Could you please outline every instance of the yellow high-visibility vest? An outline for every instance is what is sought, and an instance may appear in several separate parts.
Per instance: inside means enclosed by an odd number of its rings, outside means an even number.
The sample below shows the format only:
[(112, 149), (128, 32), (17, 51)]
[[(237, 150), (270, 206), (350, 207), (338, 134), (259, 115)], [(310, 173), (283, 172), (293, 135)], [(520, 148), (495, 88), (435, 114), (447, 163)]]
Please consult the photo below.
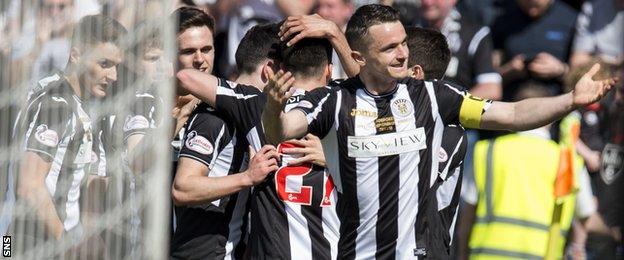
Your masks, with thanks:
[[(543, 259), (548, 246), (549, 233), (555, 201), (554, 184), (560, 157), (560, 148), (557, 143), (538, 137), (519, 134), (511, 134), (491, 140), (481, 141), (476, 144), (474, 154), (474, 175), (479, 197), (476, 213), (476, 219), (472, 229), (469, 245), (471, 250), (471, 259)], [(566, 233), (570, 226), (573, 214), (575, 195), (569, 195), (564, 200), (561, 221), (561, 234), (563, 238), (559, 240), (559, 259), (563, 253)]]

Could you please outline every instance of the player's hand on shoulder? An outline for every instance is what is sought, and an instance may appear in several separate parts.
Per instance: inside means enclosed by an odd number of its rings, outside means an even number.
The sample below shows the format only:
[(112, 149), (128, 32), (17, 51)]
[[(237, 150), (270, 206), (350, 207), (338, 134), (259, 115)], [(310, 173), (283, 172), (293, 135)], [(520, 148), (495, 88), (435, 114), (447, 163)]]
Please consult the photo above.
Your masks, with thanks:
[(292, 73), (281, 70), (274, 74), (273, 70), (269, 68), (265, 70), (265, 76), (268, 80), (267, 84), (264, 89), (264, 92), (267, 96), (267, 105), (269, 105), (269, 109), (272, 109), (281, 111), (285, 103), (292, 94), (290, 91), (289, 91), (295, 79), (292, 74)]
[(343, 33), (334, 22), (324, 19), (319, 14), (314, 14), (312, 15), (305, 15), (291, 16), (286, 19), (280, 28), (280, 31), (278, 35), (282, 41), (288, 40), (287, 45), (291, 46), (303, 38), (329, 38), (338, 33)]
[(277, 151), (274, 146), (270, 145), (265, 145), (251, 158), (248, 169), (243, 173), (249, 180), (251, 185), (256, 185), (262, 183), (269, 174), (274, 171), (278, 169), (278, 164), (279, 157)]
[(288, 165), (298, 165), (304, 163), (311, 163), (322, 167), (326, 167), (326, 161), (322, 147), (321, 142), (319, 138), (311, 134), (307, 134), (304, 138), (287, 141), (289, 143), (295, 144), (300, 147), (288, 148), (284, 148), (281, 152), (285, 154), (302, 155), (288, 162)]

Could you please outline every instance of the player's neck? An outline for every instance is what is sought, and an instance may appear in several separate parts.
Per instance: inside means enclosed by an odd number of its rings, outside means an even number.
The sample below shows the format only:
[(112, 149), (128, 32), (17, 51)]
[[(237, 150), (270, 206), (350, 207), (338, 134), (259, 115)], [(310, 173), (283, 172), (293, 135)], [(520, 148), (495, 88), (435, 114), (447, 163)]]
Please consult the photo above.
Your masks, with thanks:
[(299, 78), (295, 77), (295, 82), (294, 80), (292, 87), (298, 89), (302, 89), (306, 91), (311, 91), (319, 87), (322, 87), (327, 85), (327, 84), (326, 80), (319, 78), (320, 79), (308, 78)]
[(82, 90), (80, 86), (80, 82), (79, 78), (77, 74), (71, 70), (69, 70), (68, 73), (65, 74), (65, 77), (68, 82), (76, 95), (82, 99)]
[(382, 95), (393, 91), (396, 85), (396, 79), (385, 79), (377, 78), (367, 73), (360, 73), (359, 77), (362, 82), (366, 88), (371, 94), (376, 95)]
[(263, 83), (260, 76), (259, 75), (251, 74), (241, 74), (235, 81), (239, 84), (254, 86), (255, 87), (262, 91), (265, 85), (264, 81)]

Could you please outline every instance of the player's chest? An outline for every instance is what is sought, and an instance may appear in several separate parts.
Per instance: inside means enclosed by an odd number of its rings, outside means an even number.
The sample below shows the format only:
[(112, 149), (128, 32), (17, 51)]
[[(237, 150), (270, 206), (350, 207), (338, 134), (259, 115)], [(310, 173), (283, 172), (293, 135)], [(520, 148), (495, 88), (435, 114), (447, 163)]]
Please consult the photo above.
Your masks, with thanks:
[(410, 152), (415, 152), (426, 148), (427, 138), (426, 131), (428, 120), (416, 111), (413, 102), (406, 98), (398, 98), (379, 100), (358, 100), (352, 107), (342, 110), (339, 116), (339, 124), (344, 124), (340, 131), (346, 144), (346, 150), (349, 157), (362, 158), (368, 158), (393, 155)]

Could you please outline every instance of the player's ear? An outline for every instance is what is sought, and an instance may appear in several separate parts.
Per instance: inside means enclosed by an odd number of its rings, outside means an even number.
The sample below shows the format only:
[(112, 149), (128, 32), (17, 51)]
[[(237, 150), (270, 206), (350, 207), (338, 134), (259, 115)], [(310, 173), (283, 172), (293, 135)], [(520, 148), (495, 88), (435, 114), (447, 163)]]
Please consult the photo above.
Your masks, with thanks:
[(410, 69), (410, 76), (416, 79), (423, 80), (425, 79), (425, 76), (423, 68), (419, 65), (415, 65), (414, 67)]
[(81, 56), (81, 52), (79, 48), (74, 46), (74, 47), (71, 48), (69, 58), (70, 63), (71, 63), (75, 64), (79, 62)]
[(332, 77), (333, 65), (334, 64), (330, 63), (325, 66), (324, 72), (324, 76), (327, 82), (331, 81)]
[(273, 72), (274, 74), (275, 70), (273, 68), (275, 65), (273, 60), (268, 60), (262, 67), (261, 76), (261, 80), (263, 83), (267, 83), (269, 79), (267, 76), (271, 74), (268, 72)]
[(362, 54), (361, 52), (357, 51), (352, 51), (351, 54), (351, 56), (356, 62), (361, 67), (365, 66), (366, 62), (366, 60)]

